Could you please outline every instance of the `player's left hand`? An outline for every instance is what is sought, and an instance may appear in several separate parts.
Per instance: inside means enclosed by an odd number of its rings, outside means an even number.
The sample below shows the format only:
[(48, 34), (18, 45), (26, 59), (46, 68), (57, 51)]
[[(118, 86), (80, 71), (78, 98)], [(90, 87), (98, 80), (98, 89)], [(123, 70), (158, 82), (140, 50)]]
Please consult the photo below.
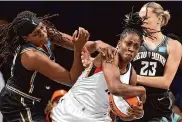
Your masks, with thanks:
[(117, 52), (117, 49), (113, 47), (108, 44), (105, 43), (101, 41), (97, 43), (96, 48), (99, 53), (106, 58), (107, 61), (109, 61), (113, 59)]

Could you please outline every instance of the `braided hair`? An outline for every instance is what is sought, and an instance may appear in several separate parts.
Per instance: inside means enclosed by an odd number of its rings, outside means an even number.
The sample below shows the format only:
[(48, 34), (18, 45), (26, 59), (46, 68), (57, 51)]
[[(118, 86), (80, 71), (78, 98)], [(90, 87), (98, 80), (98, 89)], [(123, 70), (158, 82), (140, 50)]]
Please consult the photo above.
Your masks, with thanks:
[[(147, 30), (151, 28), (146, 28), (142, 26), (143, 23), (145, 19), (143, 19), (140, 17), (138, 12), (133, 12), (133, 9), (132, 12), (126, 15), (125, 16), (124, 22), (123, 23), (123, 27), (124, 29), (120, 35), (120, 39), (123, 39), (126, 35), (130, 33), (132, 34), (136, 34), (141, 38), (139, 39), (143, 40), (143, 37), (155, 38), (155, 37), (152, 36), (152, 33), (155, 33), (160, 31), (150, 32)], [(147, 17), (147, 12), (146, 15)]]
[[(58, 31), (52, 23), (47, 20), (47, 19), (52, 17), (54, 16), (58, 16), (58, 14), (50, 15), (52, 16), (46, 15), (43, 17), (37, 17), (36, 14), (30, 11), (22, 11), (24, 12), (20, 12), (12, 22), (8, 24), (0, 25), (0, 60), (1, 58), (0, 67), (5, 62), (6, 62), (8, 56), (13, 55), (16, 51), (17, 48), (22, 45), (25, 44), (25, 40), (23, 40), (22, 36), (26, 36), (32, 32), (37, 26), (40, 22), (41, 22), (46, 25), (47, 28), (52, 28), (53, 30), (52, 34), (50, 35), (48, 34), (49, 38), (50, 37), (54, 35), (55, 37), (54, 33), (57, 33), (57, 35), (59, 34)], [(35, 22), (32, 24), (30, 24), (30, 22)]]

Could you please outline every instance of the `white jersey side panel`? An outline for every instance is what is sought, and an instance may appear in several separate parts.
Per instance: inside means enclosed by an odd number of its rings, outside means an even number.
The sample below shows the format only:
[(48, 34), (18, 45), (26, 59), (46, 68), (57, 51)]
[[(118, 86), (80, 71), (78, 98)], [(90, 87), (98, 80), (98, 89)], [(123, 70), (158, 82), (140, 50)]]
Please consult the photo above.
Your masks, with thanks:
[[(71, 89), (72, 93), (76, 98), (79, 102), (80, 102), (85, 106), (89, 107), (90, 110), (94, 112), (101, 112), (103, 113), (108, 112), (109, 100), (109, 92), (108, 90), (106, 81), (104, 75), (102, 71), (95, 74), (89, 77), (86, 77), (88, 71), (90, 67), (89, 68), (85, 70)], [(127, 72), (120, 76), (120, 79), (122, 83), (128, 84), (130, 83), (131, 71), (131, 64), (129, 64)]]
[(91, 63), (91, 66), (85, 70), (71, 89), (71, 91), (78, 101), (88, 108), (91, 112), (98, 113), (106, 113), (108, 109), (109, 102), (108, 99), (108, 95), (107, 90), (108, 90), (106, 82), (102, 71), (99, 72), (89, 77), (86, 77), (88, 73), (89, 70), (90, 72), (90, 68), (94, 67), (92, 65)]

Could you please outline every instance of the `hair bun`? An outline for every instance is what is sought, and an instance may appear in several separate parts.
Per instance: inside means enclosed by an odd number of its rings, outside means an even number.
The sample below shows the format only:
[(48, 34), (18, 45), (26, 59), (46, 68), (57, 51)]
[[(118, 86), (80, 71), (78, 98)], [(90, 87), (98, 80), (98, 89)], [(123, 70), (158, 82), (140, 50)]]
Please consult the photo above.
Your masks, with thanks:
[(133, 13), (132, 11), (131, 13), (130, 13), (126, 15), (125, 14), (124, 24), (124, 28), (132, 28), (138, 30), (142, 30), (143, 29), (142, 26), (143, 22), (138, 13), (138, 12)]

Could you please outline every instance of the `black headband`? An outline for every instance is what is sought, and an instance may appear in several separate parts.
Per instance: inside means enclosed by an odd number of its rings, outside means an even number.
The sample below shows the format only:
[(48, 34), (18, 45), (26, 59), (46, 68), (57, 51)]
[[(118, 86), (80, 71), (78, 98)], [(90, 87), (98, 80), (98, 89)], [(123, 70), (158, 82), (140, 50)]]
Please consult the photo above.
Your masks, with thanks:
[(34, 31), (37, 26), (38, 26), (41, 21), (41, 20), (35, 17), (31, 18), (32, 19), (28, 18), (23, 18), (25, 22), (19, 27), (17, 29), (17, 34), (20, 36), (26, 36)]

